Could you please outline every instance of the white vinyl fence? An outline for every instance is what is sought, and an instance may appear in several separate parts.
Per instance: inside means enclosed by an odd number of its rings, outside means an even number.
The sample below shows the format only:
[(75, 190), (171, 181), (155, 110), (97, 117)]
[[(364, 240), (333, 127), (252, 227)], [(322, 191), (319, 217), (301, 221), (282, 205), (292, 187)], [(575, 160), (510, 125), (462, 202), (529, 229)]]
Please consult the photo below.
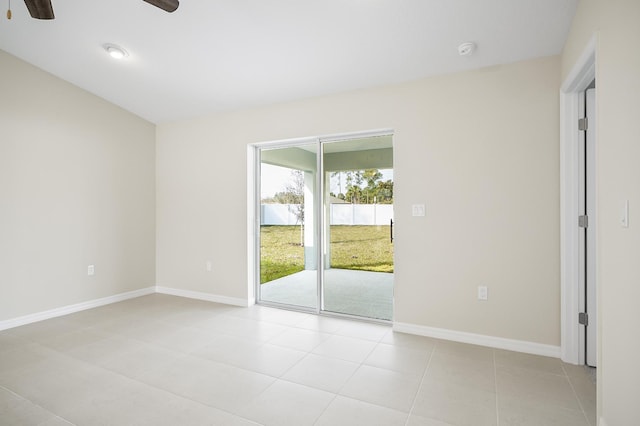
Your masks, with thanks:
[[(389, 204), (331, 204), (330, 225), (389, 225), (390, 221), (393, 217), (393, 205)], [(296, 214), (298, 206), (293, 204), (261, 204), (261, 225), (298, 225)]]

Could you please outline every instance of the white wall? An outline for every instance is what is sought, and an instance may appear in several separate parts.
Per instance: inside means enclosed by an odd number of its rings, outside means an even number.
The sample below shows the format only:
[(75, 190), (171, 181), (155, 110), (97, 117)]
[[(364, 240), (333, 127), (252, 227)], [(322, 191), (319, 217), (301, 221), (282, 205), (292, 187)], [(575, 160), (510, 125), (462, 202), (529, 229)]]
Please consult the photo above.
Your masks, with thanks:
[[(154, 179), (155, 157), (155, 126), (115, 106), (34, 67), (0, 50), (0, 234), (0, 321), (113, 295), (153, 285), (155, 281), (155, 186)], [(86, 267), (95, 263), (96, 275), (88, 278)]]
[[(597, 215), (599, 323), (598, 414), (610, 426), (640, 424), (640, 367), (637, 361), (640, 350), (638, 302), (640, 298), (640, 214), (640, 141), (637, 122), (640, 115), (640, 54), (637, 48), (629, 48), (629, 43), (637, 43), (640, 39), (640, 3), (636, 0), (581, 0), (562, 57), (562, 74), (565, 78), (593, 35), (597, 36), (596, 53), (597, 167)], [(618, 222), (624, 199), (629, 201), (629, 228), (622, 228)]]
[[(157, 131), (157, 278), (160, 285), (247, 299), (246, 170), (247, 145), (264, 141), (383, 128), (394, 128), (394, 211), (396, 219), (395, 251), (396, 255), (395, 321), (554, 345), (560, 344), (559, 239), (559, 57), (552, 57), (428, 79), (400, 85), (360, 91), (159, 125)], [(426, 218), (411, 217), (411, 204), (426, 203)], [(489, 302), (476, 301), (477, 285), (489, 286)], [(221, 214), (218, 206), (223, 202), (236, 206), (232, 218)], [(213, 260), (214, 272), (206, 273), (205, 260)]]

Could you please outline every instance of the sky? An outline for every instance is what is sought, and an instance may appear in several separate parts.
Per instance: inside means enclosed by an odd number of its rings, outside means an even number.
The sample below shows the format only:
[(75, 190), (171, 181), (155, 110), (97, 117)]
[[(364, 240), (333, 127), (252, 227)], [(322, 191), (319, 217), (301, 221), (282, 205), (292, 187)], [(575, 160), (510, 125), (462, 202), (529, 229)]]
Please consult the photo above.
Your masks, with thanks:
[[(265, 198), (272, 197), (275, 193), (284, 191), (286, 186), (290, 179), (292, 169), (262, 163), (261, 166), (261, 198)], [(332, 177), (330, 192), (337, 194), (340, 192), (339, 187), (339, 181), (338, 177)], [(393, 169), (380, 169), (380, 172), (383, 174), (382, 181), (393, 180)], [(346, 183), (343, 175), (342, 186), (342, 191), (346, 192)]]

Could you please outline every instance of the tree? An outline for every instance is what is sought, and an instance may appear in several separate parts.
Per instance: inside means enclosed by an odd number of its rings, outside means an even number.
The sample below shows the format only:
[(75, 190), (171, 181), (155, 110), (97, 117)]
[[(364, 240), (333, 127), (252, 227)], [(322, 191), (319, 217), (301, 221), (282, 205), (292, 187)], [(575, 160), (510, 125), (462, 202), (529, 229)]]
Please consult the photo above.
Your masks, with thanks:
[(342, 197), (338, 193), (338, 197), (354, 204), (372, 204), (377, 202), (387, 204), (393, 203), (393, 182), (390, 180), (383, 182), (381, 180), (383, 176), (379, 169), (363, 169), (365, 170), (345, 171), (331, 173), (333, 177), (338, 176), (345, 175), (346, 187), (346, 194)]
[(346, 190), (345, 199), (350, 202), (354, 204), (360, 204), (362, 197), (363, 171), (359, 170), (357, 171), (348, 171), (344, 172), (346, 176)]
[(300, 245), (304, 247), (304, 223), (305, 215), (304, 192), (305, 187), (304, 176), (304, 172), (300, 170), (291, 170), (291, 179), (285, 188), (285, 193), (289, 194), (290, 198), (293, 202), (287, 203), (289, 211), (293, 213), (296, 217), (296, 222), (300, 224)]
[(296, 218), (296, 223), (300, 223), (300, 229), (301, 235), (300, 246), (304, 245), (304, 221), (305, 217), (304, 204), (304, 192), (305, 188), (304, 171), (292, 169), (289, 182), (285, 186), (284, 191), (278, 192), (271, 197), (262, 199), (261, 202), (264, 204), (283, 204), (288, 205), (288, 209)]
[(363, 198), (362, 195), (362, 188), (356, 185), (350, 185), (352, 186), (348, 186), (346, 195), (345, 196), (346, 201), (347, 201), (353, 204), (360, 204), (360, 200)]
[(262, 199), (262, 204), (297, 204), (301, 202), (300, 198), (297, 194), (286, 191), (278, 192), (271, 197)]
[(377, 197), (377, 193), (378, 191), (377, 187), (377, 183), (382, 177), (382, 173), (377, 169), (365, 169), (361, 174), (362, 178), (366, 183), (366, 187), (364, 188), (366, 199), (366, 204), (374, 203)]
[(381, 172), (377, 169), (367, 169), (363, 171), (362, 170), (361, 174), (364, 181), (366, 180), (367, 188), (371, 189), (375, 188), (377, 183), (383, 176)]
[(388, 180), (383, 182), (378, 182), (377, 187), (377, 202), (381, 204), (393, 204), (393, 180)]
[(342, 189), (342, 171), (337, 171), (331, 173), (330, 177), (338, 177), (338, 181), (339, 191), (337, 196), (343, 195), (343, 197), (344, 197)]

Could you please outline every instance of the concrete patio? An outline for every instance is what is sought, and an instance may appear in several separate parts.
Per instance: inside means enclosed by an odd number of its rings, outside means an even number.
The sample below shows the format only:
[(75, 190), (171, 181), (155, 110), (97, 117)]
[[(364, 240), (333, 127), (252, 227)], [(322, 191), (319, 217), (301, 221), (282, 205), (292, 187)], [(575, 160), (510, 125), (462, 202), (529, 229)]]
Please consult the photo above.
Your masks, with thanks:
[[(324, 288), (324, 311), (341, 313), (377, 319), (391, 320), (393, 316), (393, 273), (387, 273), (338, 269), (329, 269), (325, 271)], [(306, 270), (261, 285), (261, 300), (311, 308), (317, 308), (317, 275), (315, 270)]]

